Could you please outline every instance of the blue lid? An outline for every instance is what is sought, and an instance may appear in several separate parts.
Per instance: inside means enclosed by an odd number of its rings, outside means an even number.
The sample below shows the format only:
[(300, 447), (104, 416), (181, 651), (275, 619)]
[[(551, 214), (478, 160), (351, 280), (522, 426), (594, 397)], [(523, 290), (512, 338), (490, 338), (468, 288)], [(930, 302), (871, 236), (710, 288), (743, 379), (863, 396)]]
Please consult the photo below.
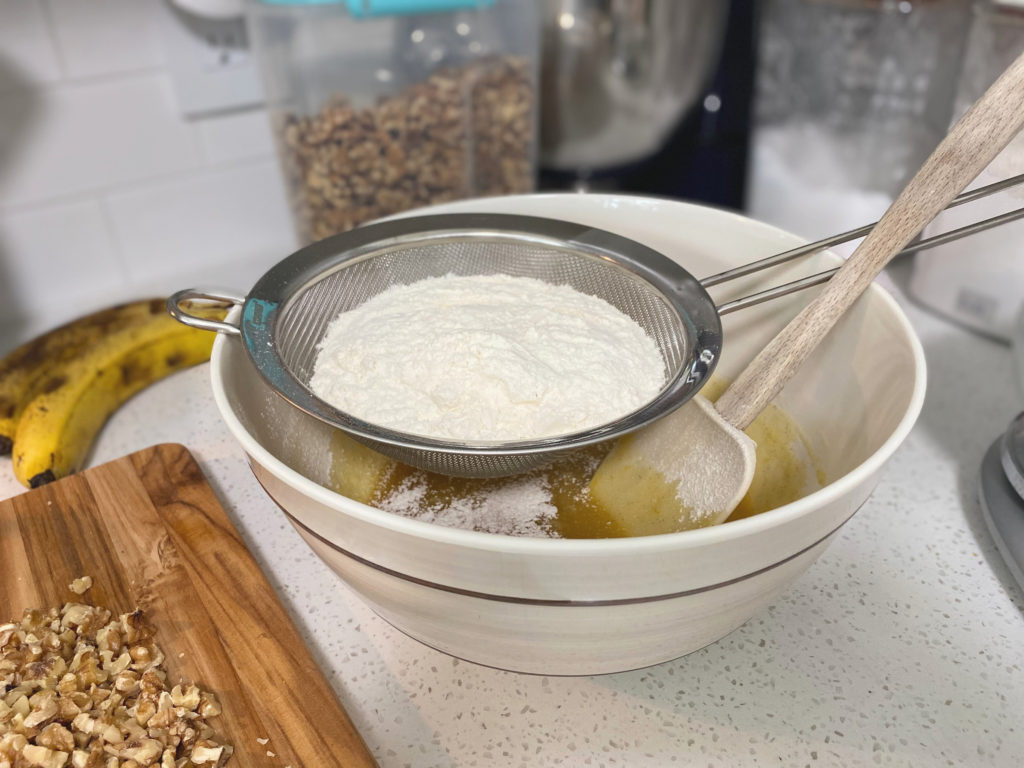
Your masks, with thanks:
[(261, 0), (265, 3), (283, 5), (320, 5), (343, 4), (354, 17), (360, 18), (385, 15), (429, 13), (491, 7), (495, 0)]

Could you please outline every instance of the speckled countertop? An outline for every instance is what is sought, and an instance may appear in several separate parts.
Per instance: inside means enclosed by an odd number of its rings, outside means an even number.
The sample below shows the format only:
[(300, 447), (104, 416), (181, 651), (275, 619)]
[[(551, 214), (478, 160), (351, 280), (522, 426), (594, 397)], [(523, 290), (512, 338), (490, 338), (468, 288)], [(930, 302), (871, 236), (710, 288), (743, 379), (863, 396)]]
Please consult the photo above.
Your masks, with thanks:
[[(557, 678), (506, 673), (454, 660), (401, 634), (371, 612), (310, 552), (253, 479), (241, 450), (221, 424), (209, 391), (207, 366), (179, 374), (143, 392), (118, 412), (104, 430), (90, 463), (100, 463), (159, 442), (180, 442), (190, 449), (277, 590), (381, 766), (876, 766), (1021, 766), (1024, 754), (1024, 597), (1000, 558), (984, 524), (976, 498), (978, 466), (985, 450), (1023, 405), (1009, 348), (959, 329), (903, 301), (926, 349), (930, 377), (925, 407), (916, 428), (888, 466), (875, 493), (822, 556), (777, 603), (722, 640), (685, 658), (639, 671), (588, 678)], [(0, 499), (22, 492), (0, 462)]]

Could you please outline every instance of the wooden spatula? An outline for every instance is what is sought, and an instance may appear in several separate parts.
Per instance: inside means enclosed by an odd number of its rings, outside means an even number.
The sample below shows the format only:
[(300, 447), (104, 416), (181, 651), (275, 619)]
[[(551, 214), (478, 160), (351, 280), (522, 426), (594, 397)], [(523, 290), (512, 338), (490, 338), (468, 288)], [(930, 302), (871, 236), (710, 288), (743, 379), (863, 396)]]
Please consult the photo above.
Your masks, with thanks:
[[(867, 237), (816, 297), (756, 357), (713, 405), (699, 395), (672, 414), (620, 442), (599, 467), (589, 486), (594, 499), (630, 533), (640, 535), (692, 528), (724, 521), (744, 496), (754, 475), (755, 443), (742, 432), (776, 396), (818, 344), (892, 258), (989, 164), (1024, 125), (1024, 54), (1014, 62), (953, 127)], [(664, 522), (652, 527), (652, 517)]]

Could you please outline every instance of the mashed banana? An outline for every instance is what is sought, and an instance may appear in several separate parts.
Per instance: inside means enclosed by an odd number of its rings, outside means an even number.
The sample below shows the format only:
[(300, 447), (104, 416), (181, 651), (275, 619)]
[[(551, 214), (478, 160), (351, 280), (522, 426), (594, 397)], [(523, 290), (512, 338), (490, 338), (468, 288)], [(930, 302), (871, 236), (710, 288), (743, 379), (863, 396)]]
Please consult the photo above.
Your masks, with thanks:
[[(388, 459), (338, 432), (333, 442), (332, 489), (355, 500), (401, 515), (443, 525), (511, 535), (575, 538), (603, 538), (664, 533), (682, 530), (676, 521), (661, 518), (653, 511), (629, 531), (602, 509), (588, 492), (588, 481), (612, 445), (604, 444), (583, 449), (540, 469), (508, 478), (484, 479), (454, 478), (413, 468)], [(756, 470), (749, 491), (728, 520), (744, 518), (787, 504), (821, 487), (826, 480), (796, 423), (783, 411), (772, 404), (745, 431), (757, 444)], [(724, 384), (714, 379), (702, 391), (713, 400), (724, 388)]]

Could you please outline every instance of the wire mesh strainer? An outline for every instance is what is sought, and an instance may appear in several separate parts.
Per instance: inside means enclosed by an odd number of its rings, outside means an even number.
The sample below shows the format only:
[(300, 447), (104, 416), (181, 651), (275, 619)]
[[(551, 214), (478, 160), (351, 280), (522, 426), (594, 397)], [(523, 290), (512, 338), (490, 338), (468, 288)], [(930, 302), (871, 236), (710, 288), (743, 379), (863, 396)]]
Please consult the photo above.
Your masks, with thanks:
[[(671, 259), (635, 241), (584, 225), (533, 217), (502, 214), (447, 214), (398, 219), (364, 226), (305, 247), (269, 270), (245, 297), (195, 289), (178, 292), (167, 301), (173, 316), (192, 326), (238, 335), (256, 368), (271, 387), (292, 404), (396, 460), (430, 471), (461, 477), (497, 477), (525, 471), (549, 462), (556, 454), (624, 435), (669, 413), (698, 391), (717, 363), (721, 347), (721, 323), (713, 302), (698, 280)], [(666, 381), (660, 392), (646, 405), (614, 421), (574, 433), (514, 442), (459, 442), (402, 432), (366, 422), (319, 399), (309, 386), (320, 342), (332, 320), (390, 287), (449, 274), (530, 277), (602, 298), (635, 320), (655, 342), (665, 363)], [(225, 323), (188, 315), (181, 303), (194, 297), (230, 302), (241, 306)]]

